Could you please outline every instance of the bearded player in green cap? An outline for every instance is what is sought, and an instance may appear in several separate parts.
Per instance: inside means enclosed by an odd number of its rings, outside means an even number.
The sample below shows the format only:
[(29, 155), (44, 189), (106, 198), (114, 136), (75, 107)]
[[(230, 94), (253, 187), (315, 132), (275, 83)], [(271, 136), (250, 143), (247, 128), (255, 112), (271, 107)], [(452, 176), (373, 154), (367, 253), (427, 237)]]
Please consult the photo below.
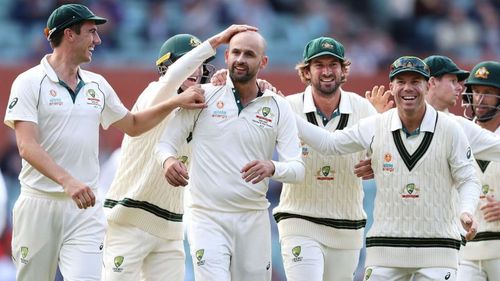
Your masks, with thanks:
[[(477, 160), (476, 170), (482, 185), (482, 191), (480, 197), (480, 202), (475, 215), (478, 219), (478, 231), (476, 237), (462, 248), (460, 252), (461, 257), (458, 275), (458, 281), (500, 281), (500, 275), (500, 236), (500, 163)], [(465, 83), (467, 89), (463, 96), (464, 105), (473, 113), (470, 117), (480, 126), (500, 136), (500, 63), (493, 61), (484, 61), (475, 66)]]
[[(16, 280), (25, 281), (53, 281), (58, 265), (65, 280), (80, 281), (101, 280), (102, 253), (105, 224), (102, 205), (96, 197), (99, 168), (98, 154), (100, 125), (105, 129), (112, 125), (128, 135), (137, 136), (154, 127), (174, 109), (180, 106), (188, 108), (204, 108), (204, 95), (196, 92), (171, 98), (143, 111), (131, 113), (125, 108), (108, 82), (100, 75), (80, 68), (81, 64), (90, 62), (95, 48), (101, 42), (97, 26), (105, 23), (106, 19), (97, 16), (85, 6), (78, 4), (66, 4), (54, 10), (48, 19), (45, 34), (54, 52), (44, 57), (39, 65), (19, 75), (13, 83), (4, 122), (15, 131), (20, 154), (23, 159), (22, 170), (19, 177), (21, 184), (21, 194), (16, 202), (13, 212), (13, 229), (12, 256), (17, 269)], [(161, 95), (168, 90), (166, 85), (157, 88)]]

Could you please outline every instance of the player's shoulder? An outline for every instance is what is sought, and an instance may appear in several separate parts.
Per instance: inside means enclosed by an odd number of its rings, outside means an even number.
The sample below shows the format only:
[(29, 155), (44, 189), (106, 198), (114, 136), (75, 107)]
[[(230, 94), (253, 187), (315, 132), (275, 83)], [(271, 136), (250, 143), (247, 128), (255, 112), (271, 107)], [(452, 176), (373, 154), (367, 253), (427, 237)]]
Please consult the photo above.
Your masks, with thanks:
[(17, 76), (15, 80), (20, 81), (27, 82), (38, 81), (42, 79), (46, 76), (46, 74), (42, 66), (41, 65), (37, 65), (21, 73)]
[(298, 92), (300, 93), (295, 93), (287, 95), (285, 98), (289, 103), (294, 104), (303, 103), (304, 97), (304, 93), (302, 92)]
[(210, 83), (205, 83), (207, 84), (201, 84), (201, 87), (204, 91), (205, 99), (207, 100), (213, 97), (218, 94), (223, 93), (224, 93), (227, 87), (224, 85), (219, 85), (217, 86)]

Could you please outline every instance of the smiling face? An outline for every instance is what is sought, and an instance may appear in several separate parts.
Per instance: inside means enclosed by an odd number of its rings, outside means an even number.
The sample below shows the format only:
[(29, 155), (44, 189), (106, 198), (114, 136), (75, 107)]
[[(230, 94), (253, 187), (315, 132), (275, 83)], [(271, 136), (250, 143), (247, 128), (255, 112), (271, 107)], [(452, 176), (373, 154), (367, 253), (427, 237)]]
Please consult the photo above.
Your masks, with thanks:
[(234, 83), (242, 83), (244, 84), (255, 80), (259, 70), (264, 68), (267, 64), (268, 59), (265, 55), (265, 41), (259, 33), (252, 31), (247, 31), (236, 34), (232, 37), (229, 43), (229, 47), (226, 51), (225, 58), (228, 68), (230, 77)]
[(73, 52), (76, 60), (78, 64), (82, 63), (86, 63), (91, 61), (93, 51), (96, 46), (101, 44), (101, 40), (98, 34), (96, 24), (92, 21), (85, 21), (82, 25), (80, 30), (80, 34), (78, 34), (72, 30), (68, 28), (64, 32), (69, 32), (70, 40), (73, 44)]
[(419, 115), (425, 111), (425, 103), (424, 99), (428, 89), (428, 83), (422, 75), (414, 72), (405, 72), (397, 74), (390, 83), (390, 88), (400, 115), (402, 114), (407, 115)]
[(199, 66), (191, 75), (191, 76), (186, 79), (180, 87), (182, 91), (184, 91), (188, 88), (192, 86), (200, 83), (202, 76), (202, 66)]
[(304, 69), (304, 74), (305, 78), (309, 80), (311, 85), (316, 93), (325, 96), (330, 96), (338, 92), (341, 85), (342, 78), (344, 74), (341, 63), (339, 59), (333, 56), (325, 55), (312, 59), (309, 63), (309, 67)]

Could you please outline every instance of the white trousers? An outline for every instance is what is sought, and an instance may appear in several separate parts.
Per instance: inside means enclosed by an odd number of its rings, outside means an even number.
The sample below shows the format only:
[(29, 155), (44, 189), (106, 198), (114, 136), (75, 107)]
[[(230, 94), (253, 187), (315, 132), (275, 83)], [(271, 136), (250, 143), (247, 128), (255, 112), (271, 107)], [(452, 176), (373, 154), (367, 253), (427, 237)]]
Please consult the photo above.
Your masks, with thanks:
[(257, 211), (250, 211), (235, 213), (229, 213), (203, 210), (199, 209), (190, 209), (188, 228), (188, 238), (195, 276), (195, 280), (240, 281), (270, 281), (272, 272), (271, 263), (271, 236), (269, 215), (267, 210)]
[(365, 269), (365, 274), (363, 280), (376, 281), (456, 281), (457, 274), (457, 270), (453, 268), (396, 268), (386, 267), (370, 266)]
[(58, 264), (65, 281), (99, 281), (101, 276), (103, 239), (105, 230), (105, 219), (101, 203), (97, 201), (95, 206), (87, 209), (79, 209), (73, 201), (64, 193), (47, 193), (23, 187), (13, 210), (13, 229), (12, 250), (13, 260), (16, 266), (16, 281), (54, 281)]
[(162, 281), (166, 280), (171, 281), (183, 281), (185, 273), (185, 256), (183, 242), (182, 240), (167, 240), (160, 238), (133, 226), (129, 225), (125, 225), (109, 222), (108, 229), (105, 237), (102, 281)]
[(493, 259), (491, 260), (485, 260), (475, 261), (461, 260), (459, 265), (458, 276), (457, 281), (500, 281), (500, 259)]
[(360, 250), (358, 249), (335, 249), (326, 246), (309, 237), (299, 236), (287, 236), (282, 238), (280, 242), (285, 271), (288, 281), (352, 281), (358, 263)]

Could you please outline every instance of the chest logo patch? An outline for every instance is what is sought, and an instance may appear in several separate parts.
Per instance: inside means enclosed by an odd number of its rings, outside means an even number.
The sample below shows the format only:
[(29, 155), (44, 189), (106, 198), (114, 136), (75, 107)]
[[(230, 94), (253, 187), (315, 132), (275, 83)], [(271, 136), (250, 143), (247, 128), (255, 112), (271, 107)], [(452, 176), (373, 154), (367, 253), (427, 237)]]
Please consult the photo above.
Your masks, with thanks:
[(211, 117), (216, 118), (223, 119), (227, 119), (227, 111), (226, 111), (223, 109), (225, 105), (223, 101), (217, 101), (216, 106), (217, 109), (213, 111)]
[(420, 194), (420, 188), (418, 187), (413, 183), (409, 183), (402, 189), (400, 193), (402, 198), (418, 198)]
[(98, 97), (94, 89), (88, 89), (86, 93), (87, 103), (88, 104), (94, 106), (100, 106), (101, 101)]
[(64, 105), (63, 99), (58, 96), (57, 92), (53, 89), (51, 89), (48, 94), (49, 94), (49, 106), (60, 106)]
[(332, 167), (330, 166), (323, 166), (321, 169), (316, 172), (316, 179), (321, 181), (325, 181), (326, 180), (330, 181), (335, 179), (335, 170), (330, 168)]
[(482, 185), (481, 193), (480, 197), (481, 199), (486, 198), (487, 195), (489, 194), (493, 194), (495, 190), (488, 184), (483, 184), (485, 185)]
[(260, 127), (273, 128), (273, 120), (275, 115), (272, 111), (270, 107), (262, 107), (256, 112), (255, 119), (251, 120), (256, 124), (260, 126)]
[(392, 156), (390, 153), (385, 153), (384, 158), (383, 167), (382, 165), (382, 170), (388, 172), (393, 172), (394, 170), (394, 164), (392, 162), (393, 157)]

